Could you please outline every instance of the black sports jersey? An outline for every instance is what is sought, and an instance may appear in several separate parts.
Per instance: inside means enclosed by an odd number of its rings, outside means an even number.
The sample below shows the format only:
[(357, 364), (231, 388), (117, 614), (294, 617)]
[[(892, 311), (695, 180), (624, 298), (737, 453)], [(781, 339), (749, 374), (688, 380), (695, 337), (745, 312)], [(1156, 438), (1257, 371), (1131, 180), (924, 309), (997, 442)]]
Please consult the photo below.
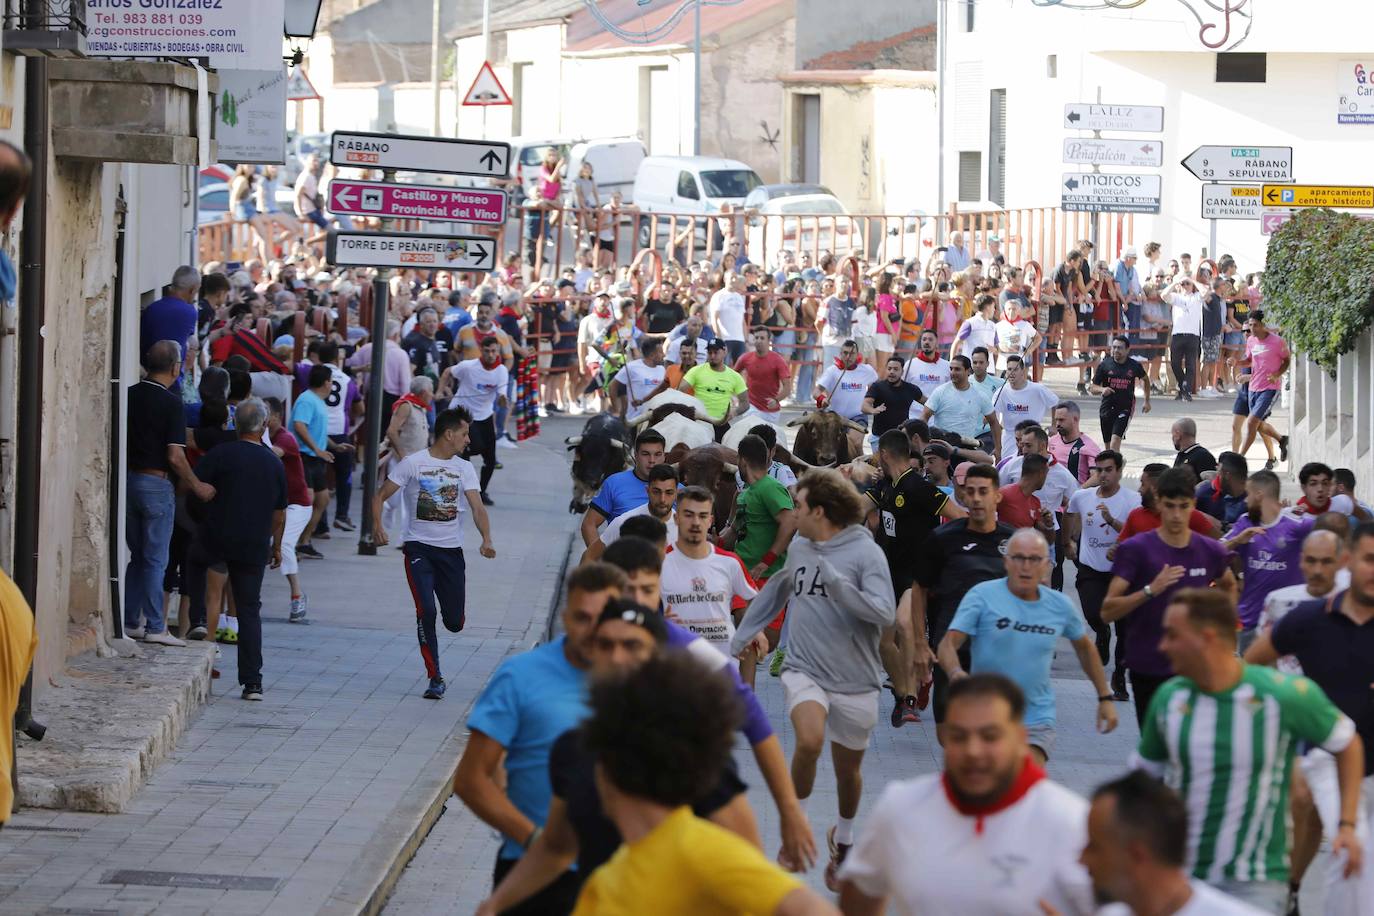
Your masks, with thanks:
[(872, 418), (872, 435), (878, 436), (905, 423), (909, 417), (910, 409), (913, 403), (924, 400), (923, 392), (917, 385), (901, 379), (895, 386), (890, 384), (883, 378), (869, 385), (865, 397), (873, 400), (875, 406), (884, 405), (886, 409)]
[(992, 532), (982, 533), (970, 530), (968, 519), (961, 519), (939, 526), (926, 539), (918, 556), (915, 568), (916, 582), (929, 592), (927, 615), (932, 645), (938, 645), (966, 593), (974, 586), (1006, 575), (1004, 559), (1008, 541), (1016, 530), (1011, 526), (999, 521)]
[(914, 470), (908, 469), (895, 481), (884, 480), (868, 490), (867, 494), (879, 511), (879, 528), (877, 540), (886, 555), (896, 591), (899, 586), (904, 589), (913, 577), (916, 558), (928, 536), (940, 523), (939, 513), (944, 507), (947, 496)]
[(1093, 376), (1093, 384), (1104, 388), (1100, 409), (1103, 414), (1129, 412), (1133, 410), (1135, 401), (1135, 384), (1138, 379), (1148, 379), (1146, 369), (1137, 361), (1128, 357), (1124, 362), (1118, 362), (1109, 355), (1102, 360)]

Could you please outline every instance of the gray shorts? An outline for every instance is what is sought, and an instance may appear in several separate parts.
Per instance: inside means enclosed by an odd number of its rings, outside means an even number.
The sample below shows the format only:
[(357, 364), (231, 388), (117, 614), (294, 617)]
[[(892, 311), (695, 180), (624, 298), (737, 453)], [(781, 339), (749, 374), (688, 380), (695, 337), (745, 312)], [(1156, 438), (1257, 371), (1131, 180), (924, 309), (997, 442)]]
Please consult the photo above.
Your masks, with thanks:
[(1028, 739), (1028, 744), (1038, 748), (1043, 752), (1047, 760), (1051, 757), (1056, 738), (1056, 732), (1053, 724), (1038, 724), (1027, 727)]

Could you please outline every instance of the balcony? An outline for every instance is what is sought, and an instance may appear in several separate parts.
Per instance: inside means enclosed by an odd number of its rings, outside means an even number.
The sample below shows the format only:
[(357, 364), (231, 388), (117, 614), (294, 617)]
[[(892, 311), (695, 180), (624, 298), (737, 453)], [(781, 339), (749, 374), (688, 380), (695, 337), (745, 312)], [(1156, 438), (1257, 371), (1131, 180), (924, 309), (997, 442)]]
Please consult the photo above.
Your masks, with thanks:
[(87, 28), (85, 0), (4, 0), (3, 25), (3, 47), (7, 50), (30, 56), (85, 57)]

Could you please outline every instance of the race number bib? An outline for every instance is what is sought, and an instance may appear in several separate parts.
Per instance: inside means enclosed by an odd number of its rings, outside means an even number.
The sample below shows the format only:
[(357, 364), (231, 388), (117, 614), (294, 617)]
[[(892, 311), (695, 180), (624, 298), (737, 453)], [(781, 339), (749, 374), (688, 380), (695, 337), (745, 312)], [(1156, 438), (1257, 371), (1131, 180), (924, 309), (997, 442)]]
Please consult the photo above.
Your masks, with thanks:
[(883, 528), (885, 535), (892, 538), (896, 538), (896, 520), (893, 514), (885, 510), (881, 512)]

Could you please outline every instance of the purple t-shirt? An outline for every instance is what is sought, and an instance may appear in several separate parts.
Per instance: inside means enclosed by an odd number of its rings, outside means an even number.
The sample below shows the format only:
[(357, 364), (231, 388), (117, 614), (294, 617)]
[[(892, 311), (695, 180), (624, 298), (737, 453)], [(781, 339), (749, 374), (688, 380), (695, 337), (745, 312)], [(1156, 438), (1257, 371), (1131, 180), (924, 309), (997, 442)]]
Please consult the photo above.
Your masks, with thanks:
[(668, 632), (667, 645), (687, 652), (706, 664), (727, 672), (745, 709), (745, 720), (740, 729), (745, 735), (752, 747), (774, 734), (771, 725), (754, 692), (740, 677), (738, 665), (697, 634), (669, 620), (665, 620)]
[[(1315, 522), (1311, 516), (1299, 518), (1285, 513), (1280, 515), (1270, 526), (1257, 526), (1265, 529), (1246, 544), (1235, 547), (1232, 552), (1244, 562), (1244, 582), (1238, 605), (1239, 618), (1243, 627), (1249, 629), (1257, 625), (1265, 598), (1271, 591), (1305, 582), (1300, 567), (1301, 545)], [(1256, 525), (1243, 514), (1235, 523), (1227, 537), (1231, 538)]]
[(1229, 552), (1219, 541), (1193, 533), (1185, 548), (1172, 548), (1160, 538), (1158, 529), (1130, 537), (1118, 546), (1111, 573), (1129, 582), (1128, 592), (1137, 592), (1150, 583), (1166, 565), (1182, 566), (1185, 572), (1178, 582), (1138, 607), (1128, 615), (1130, 631), (1126, 641), (1125, 664), (1130, 670), (1153, 676), (1169, 676), (1173, 674), (1171, 662), (1159, 649), (1164, 612), (1173, 593), (1183, 588), (1204, 587), (1223, 575), (1229, 567)]

